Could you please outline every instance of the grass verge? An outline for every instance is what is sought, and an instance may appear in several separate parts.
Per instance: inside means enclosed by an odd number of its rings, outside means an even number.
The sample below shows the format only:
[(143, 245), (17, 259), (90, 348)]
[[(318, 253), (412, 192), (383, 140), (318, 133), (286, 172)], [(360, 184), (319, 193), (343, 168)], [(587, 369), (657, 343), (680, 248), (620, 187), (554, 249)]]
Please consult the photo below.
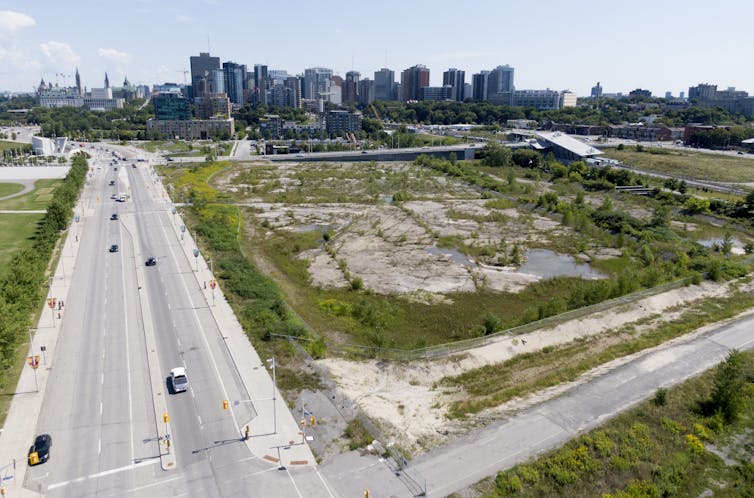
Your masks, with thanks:
[(663, 153), (653, 153), (654, 149), (649, 149), (645, 152), (638, 152), (629, 148), (622, 150), (611, 149), (604, 152), (604, 156), (621, 161), (628, 165), (644, 170), (684, 177), (689, 177), (701, 180), (729, 182), (749, 182), (754, 181), (754, 160), (742, 157), (672, 149), (659, 149)]

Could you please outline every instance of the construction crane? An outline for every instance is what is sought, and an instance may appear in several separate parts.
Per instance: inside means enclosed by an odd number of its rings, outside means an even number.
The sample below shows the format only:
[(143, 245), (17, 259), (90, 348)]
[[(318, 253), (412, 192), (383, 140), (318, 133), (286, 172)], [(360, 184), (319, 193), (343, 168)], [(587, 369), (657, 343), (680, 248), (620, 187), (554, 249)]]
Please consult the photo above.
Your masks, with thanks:
[(187, 84), (187, 78), (189, 71), (185, 68), (181, 70), (175, 70), (175, 72), (183, 73), (184, 84)]

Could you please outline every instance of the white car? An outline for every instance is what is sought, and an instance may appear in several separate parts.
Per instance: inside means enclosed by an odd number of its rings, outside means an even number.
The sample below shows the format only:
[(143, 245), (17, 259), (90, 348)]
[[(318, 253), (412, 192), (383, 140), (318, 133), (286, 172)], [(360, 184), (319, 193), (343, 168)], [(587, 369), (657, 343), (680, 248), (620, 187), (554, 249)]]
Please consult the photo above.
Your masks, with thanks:
[(177, 367), (172, 369), (170, 373), (171, 381), (174, 393), (183, 392), (187, 391), (188, 385), (188, 380), (186, 374), (185, 368), (181, 367)]

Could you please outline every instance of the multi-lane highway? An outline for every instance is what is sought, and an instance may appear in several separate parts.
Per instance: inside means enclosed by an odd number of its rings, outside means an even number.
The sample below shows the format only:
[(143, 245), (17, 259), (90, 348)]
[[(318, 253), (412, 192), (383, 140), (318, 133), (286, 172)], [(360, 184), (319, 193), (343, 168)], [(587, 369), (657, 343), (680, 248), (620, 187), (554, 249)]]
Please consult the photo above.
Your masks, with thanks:
[[(221, 400), (249, 400), (256, 395), (247, 390), (195, 275), (196, 261), (188, 260), (172, 225), (173, 219), (148, 164), (131, 161), (113, 163), (109, 154), (92, 161), (92, 176), (85, 190), (78, 252), (65, 313), (36, 431), (54, 437), (50, 461), (28, 469), (23, 487), (52, 497), (119, 496), (335, 496), (314, 466), (280, 470), (278, 464), (254, 452), (242, 437), (245, 425), (258, 419), (253, 403), (232, 403), (228, 410), (222, 410)], [(189, 390), (173, 394), (169, 377), (170, 368), (184, 366), (189, 376)], [(130, 198), (123, 203), (110, 198), (114, 192), (129, 192)], [(147, 258), (156, 257), (156, 266), (145, 266)], [(169, 414), (169, 421), (164, 423), (163, 410)]]

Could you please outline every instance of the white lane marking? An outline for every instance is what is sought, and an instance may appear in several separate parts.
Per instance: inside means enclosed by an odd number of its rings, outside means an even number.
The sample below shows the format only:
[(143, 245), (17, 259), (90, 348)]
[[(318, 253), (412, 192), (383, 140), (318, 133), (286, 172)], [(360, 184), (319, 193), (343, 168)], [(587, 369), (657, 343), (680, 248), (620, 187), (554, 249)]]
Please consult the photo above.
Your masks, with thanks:
[(100, 411), (100, 415), (102, 415), (103, 411), (103, 402), (100, 402), (99, 411)]
[(190, 386), (189, 391), (190, 389), (190, 393), (193, 399), (194, 397), (195, 399), (195, 394), (192, 386)]
[(103, 386), (104, 382), (104, 373), (102, 373), (101, 376), (101, 383)]
[(179, 477), (175, 477), (150, 484), (134, 488), (127, 490), (128, 493), (139, 491), (145, 489), (156, 486), (162, 485), (162, 484), (182, 479), (184, 479), (184, 477), (178, 476)]
[(200, 427), (202, 424), (202, 420), (200, 416), (198, 414), (197, 417)]
[(316, 470), (316, 473), (319, 478), (322, 482), (329, 495), (331, 498), (335, 498), (334, 494), (333, 494), (328, 485), (321, 474), (320, 474), (319, 470)]
[(69, 484), (81, 482), (90, 479), (94, 479), (130, 470), (148, 465), (159, 463), (159, 458), (150, 458), (150, 459), (126, 466), (105, 471), (95, 474), (90, 474), (90, 475), (70, 480), (52, 484), (46, 487), (49, 490), (54, 489), (69, 485)]
[(134, 443), (133, 411), (132, 388), (129, 341), (128, 308), (126, 298), (126, 294), (125, 271), (123, 262), (121, 259), (121, 267), (123, 275), (122, 284), (122, 294), (124, 314), (125, 347), (127, 374), (127, 385), (129, 416), (129, 435), (130, 461), (134, 461)]
[[(185, 295), (188, 299), (187, 300), (191, 305), (194, 322), (197, 326), (204, 343), (207, 352), (212, 364), (223, 395), (223, 399), (229, 399), (228, 392), (210, 346), (203, 326), (197, 312), (197, 308), (193, 306), (193, 302), (186, 280), (185, 274), (181, 273), (178, 278), (182, 284), (184, 289)], [(240, 433), (241, 430), (233, 409), (231, 406), (230, 410), (232, 419), (238, 433)], [(180, 261), (176, 256), (172, 243), (167, 245), (173, 261)], [(166, 240), (169, 240), (164, 224), (161, 228)], [(195, 278), (192, 271), (190, 277)], [(168, 302), (168, 307), (170, 310), (170, 305)], [(186, 257), (184, 253), (182, 257)]]
[(98, 441), (98, 455), (101, 454), (101, 437)]
[(295, 481), (290, 473), (290, 472), (286, 466), (286, 472), (291, 481), (291, 482), (293, 485), (294, 489), (300, 498), (304, 498), (303, 497), (298, 488), (296, 485)]

